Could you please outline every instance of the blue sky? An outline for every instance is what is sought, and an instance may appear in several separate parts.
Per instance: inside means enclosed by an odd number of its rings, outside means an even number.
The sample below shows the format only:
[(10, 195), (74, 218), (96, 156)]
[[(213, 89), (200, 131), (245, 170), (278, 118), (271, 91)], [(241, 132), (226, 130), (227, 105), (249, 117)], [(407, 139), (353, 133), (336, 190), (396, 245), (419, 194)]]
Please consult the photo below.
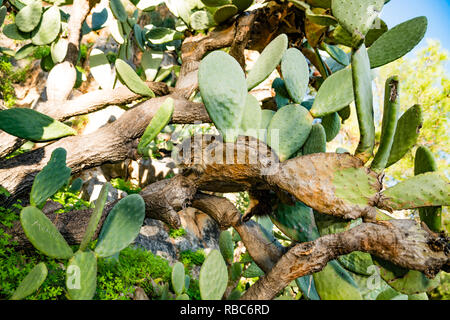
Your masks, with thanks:
[[(426, 16), (428, 19), (428, 29), (423, 41), (415, 48), (413, 52), (419, 48), (423, 47), (426, 43), (425, 39), (429, 38), (440, 40), (444, 48), (450, 51), (450, 0), (392, 0), (387, 4), (386, 4), (381, 14), (381, 18), (385, 21), (389, 28), (391, 28), (400, 23), (418, 16)], [(447, 70), (450, 70), (450, 63), (447, 63)]]

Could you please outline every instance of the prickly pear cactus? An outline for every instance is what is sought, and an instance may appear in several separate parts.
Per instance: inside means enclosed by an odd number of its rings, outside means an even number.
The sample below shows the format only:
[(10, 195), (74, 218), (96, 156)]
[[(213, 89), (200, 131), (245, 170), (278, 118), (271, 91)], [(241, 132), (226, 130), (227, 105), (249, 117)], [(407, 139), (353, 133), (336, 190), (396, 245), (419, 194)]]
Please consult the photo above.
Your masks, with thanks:
[(19, 30), (23, 32), (30, 32), (35, 29), (38, 25), (41, 19), (42, 11), (42, 5), (41, 1), (31, 1), (30, 3), (20, 10), (17, 14), (15, 18), (15, 22)]
[(312, 127), (310, 134), (308, 138), (302, 148), (302, 152), (304, 156), (308, 154), (326, 152), (326, 146), (327, 138), (326, 131), (322, 125), (323, 124), (313, 124)]
[(96, 254), (101, 257), (108, 257), (122, 250), (134, 241), (138, 234), (143, 222), (145, 215), (145, 203), (141, 196), (137, 194), (132, 194), (120, 200), (114, 207), (109, 214), (104, 223), (101, 231), (99, 235), (97, 245), (95, 249)]
[(205, 260), (201, 267), (199, 277), (199, 283), (200, 293), (202, 300), (221, 300), (226, 289), (228, 281), (228, 274), (226, 265), (224, 260), (220, 252), (216, 250), (212, 250), (208, 255)]
[(95, 255), (92, 251), (77, 251), (73, 257), (69, 261), (66, 271), (66, 287), (69, 294), (69, 298), (73, 300), (88, 300), (92, 299), (95, 293), (97, 285), (97, 259)]
[(185, 272), (184, 265), (180, 262), (176, 262), (178, 263), (175, 263), (172, 269), (171, 279), (172, 283), (172, 287), (177, 296), (181, 295), (185, 289)]
[(288, 43), (288, 39), (285, 34), (281, 34), (269, 43), (264, 49), (251, 70), (249, 72), (247, 78), (247, 85), (248, 91), (255, 87), (266, 79), (270, 75), (280, 62), (284, 54), (287, 49)]
[(306, 141), (311, 131), (313, 118), (306, 108), (299, 105), (286, 105), (275, 113), (268, 127), (267, 140), (268, 145), (272, 147), (275, 150), (279, 157), (280, 161), (288, 160), (295, 152), (301, 148)]
[(143, 134), (139, 142), (137, 150), (141, 154), (145, 154), (149, 144), (152, 142), (161, 131), (169, 122), (171, 120), (174, 109), (174, 100), (171, 98), (167, 98), (155, 114)]
[(55, 40), (59, 33), (61, 28), (61, 18), (60, 9), (56, 6), (52, 6), (43, 13), (41, 21), (38, 27), (33, 30), (31, 39), (33, 44), (38, 45), (44, 45), (49, 44)]
[(151, 89), (143, 82), (130, 65), (121, 59), (117, 59), (115, 63), (116, 70), (120, 78), (127, 87), (132, 91), (138, 94), (145, 96), (151, 97), (155, 97), (155, 95)]
[(38, 142), (48, 141), (71, 135), (76, 135), (76, 130), (50, 117), (32, 109), (24, 108), (10, 108), (12, 109), (0, 110), (0, 129), (14, 136), (25, 139)]
[(339, 134), (341, 127), (341, 122), (339, 116), (337, 112), (335, 112), (330, 114), (323, 117), (322, 116), (322, 120), (321, 124), (323, 127), (325, 131), (326, 135), (326, 142), (330, 142), (331, 141)]
[(42, 262), (34, 267), (21, 282), (17, 288), (14, 292), (10, 299), (13, 300), (20, 300), (25, 298), (30, 295), (34, 292), (40, 287), (47, 277), (48, 271), (46, 265)]
[[(429, 149), (424, 146), (421, 146), (417, 148), (414, 161), (414, 174), (417, 175), (427, 172), (433, 172), (438, 170), (436, 162), (432, 153)], [(419, 208), (419, 214), (421, 221), (425, 222), (430, 229), (435, 232), (440, 232), (442, 228), (442, 206), (436, 206), (434, 207), (427, 207)]]
[(288, 92), (293, 101), (300, 104), (303, 100), (306, 93), (309, 81), (309, 69), (308, 64), (306, 60), (301, 51), (295, 48), (290, 48), (285, 52), (281, 61), (281, 71), (283, 75), (285, 85)]
[(37, 207), (41, 207), (44, 205), (48, 198), (55, 194), (63, 185), (65, 185), (70, 177), (71, 169), (66, 166), (66, 150), (62, 148), (58, 148), (53, 151), (50, 159), (47, 165), (37, 174), (33, 183), (30, 195), (30, 204)]
[(208, 114), (223, 137), (225, 142), (234, 142), (238, 135), (247, 97), (247, 93), (245, 76), (242, 69), (235, 59), (223, 51), (214, 51), (208, 55), (202, 60), (199, 68), (198, 77), (200, 92)]
[(242, 135), (258, 137), (258, 131), (261, 127), (262, 111), (258, 101), (252, 94), (248, 94), (246, 99), (244, 112), (241, 123), (241, 131), (240, 129)]
[(233, 242), (231, 233), (226, 230), (221, 232), (219, 239), (219, 245), (220, 251), (222, 255), (226, 262), (231, 263), (233, 259), (234, 247), (234, 242)]
[(74, 253), (58, 230), (53, 224), (39, 209), (30, 206), (23, 209), (20, 215), (20, 221), (26, 236), (36, 249), (42, 252), (47, 256), (58, 259), (69, 259)]

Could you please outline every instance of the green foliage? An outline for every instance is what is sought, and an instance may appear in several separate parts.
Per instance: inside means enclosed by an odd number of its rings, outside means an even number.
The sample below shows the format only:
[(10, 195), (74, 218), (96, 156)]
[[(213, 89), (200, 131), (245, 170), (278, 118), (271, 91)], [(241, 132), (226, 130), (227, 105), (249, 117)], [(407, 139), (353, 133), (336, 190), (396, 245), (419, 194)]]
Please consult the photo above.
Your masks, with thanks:
[(181, 237), (185, 235), (186, 235), (186, 230), (183, 228), (181, 227), (177, 229), (170, 228), (169, 232), (169, 236), (174, 239), (180, 238)]
[(299, 49), (291, 48), (285, 52), (281, 61), (281, 70), (286, 88), (289, 94), (293, 101), (300, 104), (302, 102), (307, 90), (309, 81), (309, 69), (307, 61)]
[(125, 181), (124, 179), (120, 178), (113, 178), (115, 179), (111, 179), (110, 184), (115, 188), (124, 191), (128, 194), (137, 194), (142, 190), (141, 188), (134, 185), (133, 185), (131, 181)]
[(194, 251), (188, 250), (180, 252), (180, 261), (188, 268), (192, 268), (193, 265), (201, 266), (205, 260), (206, 256), (203, 250), (199, 249), (201, 250)]
[(200, 270), (199, 279), (200, 295), (201, 293), (202, 300), (220, 300), (222, 297), (226, 289), (228, 281), (228, 273), (226, 265), (224, 260), (220, 252), (216, 250), (212, 250), (208, 255), (205, 260)]
[(9, 57), (6, 55), (0, 54), (0, 98), (3, 99), (4, 103), (7, 108), (13, 107), (16, 101), (16, 97), (15, 92), (13, 85), (25, 81), (27, 74), (29, 70), (29, 64), (26, 68), (14, 70)]
[(145, 96), (152, 97), (156, 97), (152, 90), (146, 85), (144, 81), (141, 80), (134, 70), (128, 63), (121, 59), (116, 59), (115, 64), (117, 72), (122, 82), (132, 91), (138, 94)]

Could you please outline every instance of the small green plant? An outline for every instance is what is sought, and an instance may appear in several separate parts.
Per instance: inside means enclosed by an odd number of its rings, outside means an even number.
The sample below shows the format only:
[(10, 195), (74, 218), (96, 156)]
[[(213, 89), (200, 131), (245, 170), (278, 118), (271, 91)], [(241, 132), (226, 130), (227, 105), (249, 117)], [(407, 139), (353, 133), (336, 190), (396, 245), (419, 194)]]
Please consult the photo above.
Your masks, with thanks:
[(181, 227), (178, 229), (176, 229), (170, 228), (169, 232), (169, 236), (174, 239), (180, 238), (181, 237), (185, 235), (186, 235), (186, 230)]
[(125, 181), (124, 179), (120, 178), (113, 178), (115, 179), (111, 179), (110, 184), (115, 188), (124, 191), (128, 194), (137, 194), (142, 190), (141, 188), (134, 185), (133, 184), (131, 181)]

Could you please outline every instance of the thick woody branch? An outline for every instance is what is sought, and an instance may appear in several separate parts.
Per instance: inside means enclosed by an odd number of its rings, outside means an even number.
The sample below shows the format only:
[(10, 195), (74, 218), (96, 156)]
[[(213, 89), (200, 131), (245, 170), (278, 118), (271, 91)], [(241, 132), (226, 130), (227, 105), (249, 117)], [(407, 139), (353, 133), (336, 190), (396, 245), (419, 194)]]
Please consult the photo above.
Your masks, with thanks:
[(436, 234), (432, 234), (423, 229), (412, 220), (393, 220), (377, 223), (364, 223), (345, 232), (324, 236), (312, 242), (302, 243), (291, 248), (277, 263), (268, 274), (262, 277), (252, 286), (247, 290), (241, 299), (248, 300), (265, 300), (272, 299), (292, 281), (299, 277), (309, 275), (319, 271), (330, 261), (342, 255), (357, 251), (366, 252), (405, 268), (423, 272), (430, 277), (434, 277), (441, 269), (448, 270), (450, 266), (450, 260), (448, 250), (448, 239), (446, 245), (440, 247), (435, 245), (442, 240)]

